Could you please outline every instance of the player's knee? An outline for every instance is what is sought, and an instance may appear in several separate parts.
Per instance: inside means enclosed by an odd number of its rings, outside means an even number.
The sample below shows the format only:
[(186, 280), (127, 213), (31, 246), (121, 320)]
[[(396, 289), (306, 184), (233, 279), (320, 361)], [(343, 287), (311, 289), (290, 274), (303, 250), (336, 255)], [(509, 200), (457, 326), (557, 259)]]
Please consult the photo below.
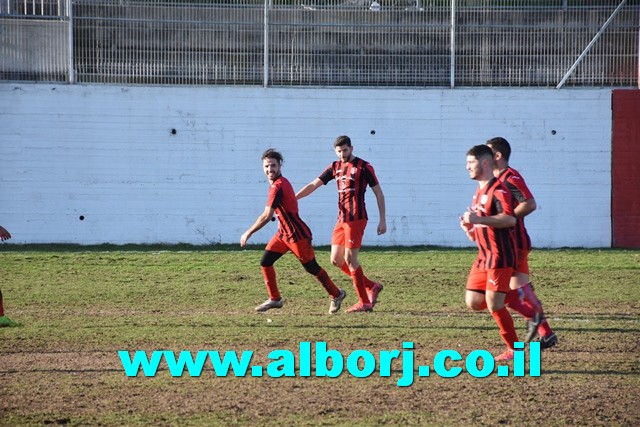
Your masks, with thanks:
[(277, 253), (269, 251), (265, 251), (261, 259), (260, 264), (261, 267), (269, 267), (273, 266), (273, 265), (281, 255)]
[(487, 308), (487, 305), (484, 294), (473, 292), (469, 292), (465, 299), (466, 304), (468, 308), (477, 311), (481, 311)]
[(305, 270), (306, 271), (311, 274), (315, 276), (319, 274), (321, 270), (321, 268), (317, 262), (314, 257), (311, 261), (302, 264)]

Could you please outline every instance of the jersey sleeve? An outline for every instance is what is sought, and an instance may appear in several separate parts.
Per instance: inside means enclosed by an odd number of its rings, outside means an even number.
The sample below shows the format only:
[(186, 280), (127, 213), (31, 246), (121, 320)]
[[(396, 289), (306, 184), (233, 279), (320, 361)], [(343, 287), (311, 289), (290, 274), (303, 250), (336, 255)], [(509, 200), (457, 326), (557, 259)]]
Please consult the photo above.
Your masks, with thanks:
[(278, 185), (272, 184), (269, 189), (269, 191), (266, 206), (271, 208), (275, 210), (280, 206), (282, 202), (283, 192), (282, 188)]
[(506, 180), (505, 184), (516, 199), (521, 203), (528, 200), (533, 199), (533, 196), (526, 184), (524, 179), (520, 176), (512, 175)]
[(325, 185), (333, 179), (335, 178), (334, 169), (334, 165), (333, 163), (327, 167), (321, 174), (319, 178), (323, 183)]
[(379, 183), (373, 167), (371, 164), (367, 163), (364, 168), (364, 177), (369, 187), (374, 187), (378, 185)]

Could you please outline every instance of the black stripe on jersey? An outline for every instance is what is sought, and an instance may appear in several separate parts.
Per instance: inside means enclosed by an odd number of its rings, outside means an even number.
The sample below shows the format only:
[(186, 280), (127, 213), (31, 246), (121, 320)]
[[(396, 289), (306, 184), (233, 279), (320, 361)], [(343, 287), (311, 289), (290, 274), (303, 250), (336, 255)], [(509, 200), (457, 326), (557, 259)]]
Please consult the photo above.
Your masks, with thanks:
[(366, 176), (367, 169), (366, 168), (367, 163), (361, 159), (357, 158), (357, 163), (355, 164), (355, 168), (360, 170), (360, 175), (356, 181), (354, 181), (354, 189), (357, 185), (356, 192), (357, 197), (355, 201), (356, 206), (361, 208), (357, 210), (358, 214), (358, 220), (364, 219), (366, 218), (365, 201), (365, 195), (367, 183)]
[[(343, 199), (343, 203), (342, 204), (344, 209), (345, 221), (353, 221), (355, 217), (356, 204), (354, 203), (354, 199), (350, 196), (355, 189), (355, 180), (351, 180), (350, 168), (351, 164), (346, 163), (342, 170), (341, 178), (345, 184), (342, 195)], [(355, 163), (353, 164), (354, 168), (355, 168)]]
[(492, 256), (491, 243), (489, 236), (489, 231), (488, 227), (481, 227), (481, 237), (484, 244), (479, 247), (481, 251), (482, 255), (482, 259), (484, 260), (484, 264), (483, 268), (487, 269), (491, 264), (492, 260)]
[(503, 183), (518, 202), (518, 204), (523, 202), (526, 200), (523, 194), (519, 188), (510, 182), (506, 181), (503, 182)]
[(281, 230), (280, 233), (281, 235), (291, 236), (295, 233), (291, 226), (290, 222), (288, 222), (284, 211), (281, 206), (282, 201), (284, 193), (282, 188), (280, 186), (277, 191), (274, 197), (274, 200), (271, 207), (276, 210), (277, 215), (279, 220)]
[(290, 236), (293, 241), (298, 241), (306, 238), (311, 239), (312, 237), (311, 230), (302, 220), (299, 215), (285, 211), (281, 209), (278, 212), (279, 218), (285, 232), (283, 235)]

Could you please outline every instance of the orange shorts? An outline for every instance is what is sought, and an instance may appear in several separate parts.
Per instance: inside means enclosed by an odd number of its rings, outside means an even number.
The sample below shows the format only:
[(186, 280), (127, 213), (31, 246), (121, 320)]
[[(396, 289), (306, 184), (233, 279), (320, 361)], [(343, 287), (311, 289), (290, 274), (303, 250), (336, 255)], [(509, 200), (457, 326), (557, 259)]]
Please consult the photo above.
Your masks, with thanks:
[(310, 239), (305, 239), (295, 242), (287, 242), (275, 235), (268, 243), (265, 250), (283, 254), (290, 250), (299, 260), (303, 264), (307, 263), (315, 258), (315, 254)]
[(467, 280), (466, 289), (474, 291), (483, 291), (490, 290), (496, 292), (501, 292), (508, 293), (510, 290), (510, 280), (513, 273), (513, 268), (505, 268), (482, 270), (475, 267), (472, 267)]
[(362, 245), (362, 241), (367, 223), (367, 219), (363, 220), (358, 220), (350, 222), (338, 222), (335, 227), (332, 234), (331, 244), (343, 246), (350, 249), (359, 249)]
[(523, 273), (529, 275), (528, 254), (529, 256), (530, 251), (528, 250), (519, 249), (518, 251), (517, 264), (514, 270), (514, 274), (517, 273)]

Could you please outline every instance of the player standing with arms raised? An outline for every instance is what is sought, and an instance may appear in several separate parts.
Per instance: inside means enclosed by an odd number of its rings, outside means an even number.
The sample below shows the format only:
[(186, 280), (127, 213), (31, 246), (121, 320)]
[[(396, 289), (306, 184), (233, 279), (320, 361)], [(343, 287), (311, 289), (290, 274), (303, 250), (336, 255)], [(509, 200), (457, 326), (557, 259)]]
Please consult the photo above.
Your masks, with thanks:
[(378, 295), (383, 288), (382, 284), (374, 282), (366, 277), (358, 260), (358, 256), (368, 219), (365, 203), (365, 192), (368, 185), (376, 197), (379, 214), (378, 235), (384, 234), (386, 230), (386, 214), (385, 199), (374, 170), (371, 164), (353, 155), (353, 149), (350, 138), (346, 134), (336, 138), (334, 142), (334, 150), (339, 160), (335, 161), (324, 170), (320, 176), (305, 186), (295, 194), (298, 199), (308, 196), (321, 186), (326, 184), (333, 179), (336, 180), (338, 192), (338, 219), (332, 235), (331, 248), (331, 262), (352, 278), (353, 284), (360, 301), (345, 311), (349, 313), (354, 312), (372, 311), (377, 301)]
[(267, 202), (263, 213), (259, 215), (254, 224), (241, 235), (240, 244), (244, 248), (251, 235), (265, 226), (271, 219), (275, 213), (278, 218), (278, 230), (267, 245), (261, 260), (261, 269), (267, 289), (269, 297), (265, 302), (254, 309), (259, 312), (263, 312), (273, 308), (281, 308), (284, 303), (277, 286), (276, 273), (273, 264), (289, 250), (294, 253), (306, 271), (314, 276), (331, 296), (329, 313), (334, 314), (339, 310), (342, 302), (346, 295), (345, 291), (337, 288), (328, 275), (317, 263), (311, 242), (312, 238), (311, 230), (301, 219), (298, 212), (298, 203), (293, 189), (289, 181), (281, 175), (281, 169), (283, 157), (277, 150), (269, 149), (262, 154), (263, 170), (270, 183)]
[(517, 251), (513, 229), (517, 222), (513, 212), (514, 206), (513, 198), (508, 190), (493, 174), (493, 151), (486, 145), (476, 145), (467, 152), (466, 166), (471, 179), (478, 181), (478, 187), (473, 197), (471, 208), (462, 215), (460, 224), (470, 240), (475, 241), (478, 248), (478, 254), (467, 279), (465, 300), (468, 307), (475, 310), (489, 309), (500, 330), (500, 334), (507, 347), (507, 351), (496, 357), (495, 360), (514, 360), (514, 342), (518, 341), (513, 319), (505, 304), (506, 297), (510, 290), (510, 282), (517, 259)]
[(540, 335), (540, 345), (542, 349), (552, 347), (557, 344), (557, 337), (550, 327), (544, 315), (542, 306), (536, 295), (531, 284), (528, 260), (528, 256), (531, 250), (531, 242), (523, 219), (537, 208), (536, 202), (525, 181), (518, 171), (509, 166), (509, 160), (511, 153), (510, 143), (505, 138), (496, 137), (487, 141), (486, 145), (490, 147), (494, 154), (494, 176), (501, 180), (517, 201), (514, 213), (517, 219), (516, 232), (516, 241), (518, 249), (518, 261), (510, 285), (512, 291), (515, 295), (509, 297), (507, 305), (527, 318), (527, 334), (524, 342), (530, 342), (536, 335)]

